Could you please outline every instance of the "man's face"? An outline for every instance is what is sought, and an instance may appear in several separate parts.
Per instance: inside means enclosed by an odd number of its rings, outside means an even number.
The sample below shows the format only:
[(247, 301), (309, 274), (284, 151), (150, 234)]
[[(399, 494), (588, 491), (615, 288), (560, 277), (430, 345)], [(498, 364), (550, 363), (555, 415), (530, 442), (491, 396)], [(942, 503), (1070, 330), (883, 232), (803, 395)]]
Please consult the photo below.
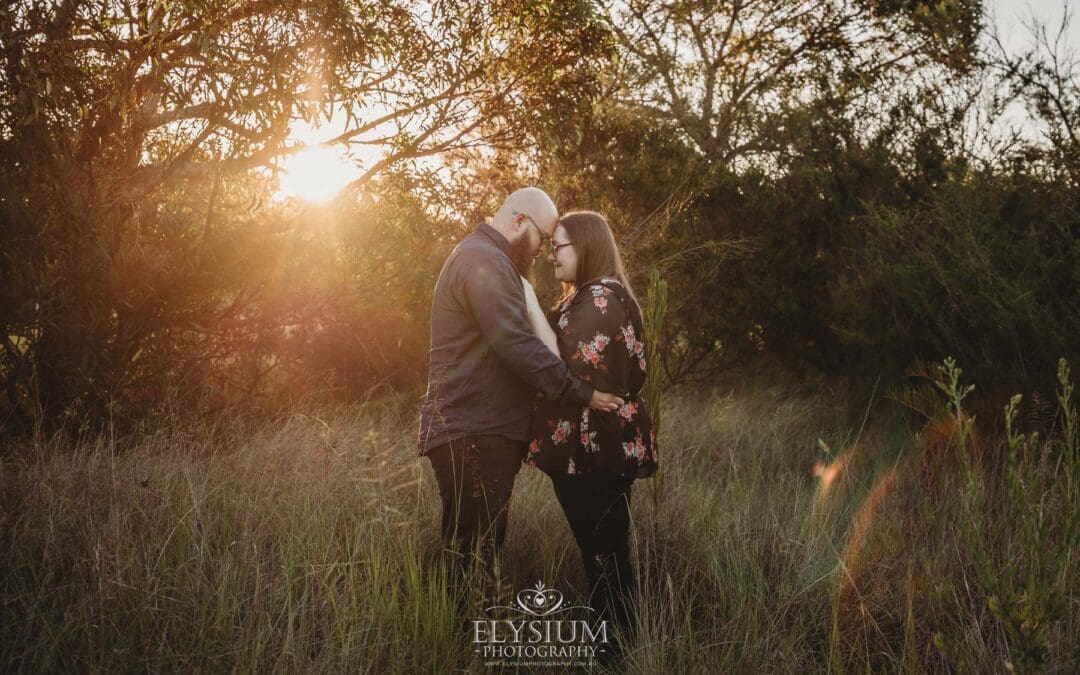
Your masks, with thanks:
[(511, 258), (516, 268), (522, 276), (527, 276), (534, 259), (538, 254), (546, 236), (545, 232), (541, 228), (531, 217), (524, 213), (515, 212), (514, 217), (519, 226), (521, 233), (516, 239), (510, 241), (511, 249)]
[(530, 270), (534, 259), (539, 248), (539, 245), (533, 242), (537, 235), (529, 229), (523, 232), (516, 238), (509, 241), (510, 245), (510, 257), (515, 267), (521, 276), (528, 276)]

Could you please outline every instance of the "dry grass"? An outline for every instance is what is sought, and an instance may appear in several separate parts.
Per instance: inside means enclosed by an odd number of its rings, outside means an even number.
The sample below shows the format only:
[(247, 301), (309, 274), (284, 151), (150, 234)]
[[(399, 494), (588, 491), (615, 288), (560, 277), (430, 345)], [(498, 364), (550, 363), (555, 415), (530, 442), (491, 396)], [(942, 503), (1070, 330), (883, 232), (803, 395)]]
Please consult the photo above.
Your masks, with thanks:
[[(409, 398), (289, 417), (277, 423), (213, 434), (197, 429), (174, 431), (118, 454), (105, 439), (73, 449), (44, 443), (7, 454), (0, 520), (0, 665), (12, 670), (435, 672), (483, 670), (433, 557), (439, 508), (431, 469), (413, 452), (414, 401)], [(623, 667), (628, 672), (942, 671), (949, 667), (933, 640), (963, 644), (967, 667), (999, 672), (1008, 657), (1008, 638), (988, 610), (963, 542), (960, 493), (949, 480), (927, 479), (913, 435), (899, 417), (848, 415), (849, 400), (824, 386), (798, 391), (756, 382), (725, 390), (669, 396), (662, 441), (663, 491), (641, 480), (634, 491), (634, 547), (641, 583), (640, 636)], [(573, 595), (584, 587), (575, 548), (545, 476), (527, 469), (519, 475), (503, 562), (506, 588), (525, 588), (540, 579)], [(1067, 637), (1080, 627), (1077, 594), (1069, 592), (1068, 613), (1051, 629), (1049, 670), (1068, 671), (1080, 667), (1078, 652)], [(1075, 591), (1076, 565), (1070, 562), (1068, 590)], [(818, 438), (833, 451), (824, 457)]]

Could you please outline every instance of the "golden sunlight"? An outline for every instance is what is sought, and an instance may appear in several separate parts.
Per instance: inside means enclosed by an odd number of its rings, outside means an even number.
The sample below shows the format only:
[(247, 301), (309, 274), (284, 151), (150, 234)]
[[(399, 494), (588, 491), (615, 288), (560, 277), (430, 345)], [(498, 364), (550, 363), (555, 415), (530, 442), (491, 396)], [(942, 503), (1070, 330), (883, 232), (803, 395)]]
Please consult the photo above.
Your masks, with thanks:
[(339, 193), (349, 182), (358, 177), (359, 172), (354, 163), (350, 161), (341, 148), (334, 147), (314, 146), (288, 157), (281, 162), (282, 171), (279, 177), (279, 189), (276, 195), (280, 198), (295, 197), (314, 202), (328, 201)]

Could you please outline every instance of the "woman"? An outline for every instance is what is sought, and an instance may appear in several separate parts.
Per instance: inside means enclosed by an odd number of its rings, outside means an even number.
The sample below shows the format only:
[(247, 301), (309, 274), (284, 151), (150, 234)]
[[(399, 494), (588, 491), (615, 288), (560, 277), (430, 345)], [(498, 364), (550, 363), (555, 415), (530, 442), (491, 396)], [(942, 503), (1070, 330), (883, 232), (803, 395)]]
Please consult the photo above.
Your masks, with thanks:
[(648, 413), (640, 396), (648, 365), (640, 310), (630, 288), (611, 230), (604, 216), (594, 212), (576, 212), (562, 217), (553, 233), (548, 260), (554, 264), (555, 278), (563, 284), (564, 295), (546, 319), (537, 302), (530, 297), (529, 316), (535, 331), (553, 351), (560, 354), (574, 374), (591, 383), (598, 390), (620, 394), (626, 402), (617, 412), (605, 413), (588, 408), (538, 398), (533, 420), (532, 439), (526, 461), (548, 474), (581, 551), (593, 606), (606, 618), (612, 618), (625, 630), (632, 628), (629, 596), (633, 583), (629, 554), (630, 491), (633, 480), (651, 476), (657, 469), (657, 453)]

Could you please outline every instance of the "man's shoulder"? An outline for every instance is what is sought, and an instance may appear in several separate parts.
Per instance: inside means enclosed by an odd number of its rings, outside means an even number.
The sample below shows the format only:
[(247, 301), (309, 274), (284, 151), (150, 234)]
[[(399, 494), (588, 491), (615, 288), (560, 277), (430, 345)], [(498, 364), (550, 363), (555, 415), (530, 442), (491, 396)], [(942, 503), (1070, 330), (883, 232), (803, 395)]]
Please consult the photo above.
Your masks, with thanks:
[(463, 271), (467, 271), (480, 267), (492, 269), (512, 269), (512, 263), (502, 250), (487, 237), (479, 233), (474, 232), (461, 241), (455, 248), (448, 259), (447, 263)]
[(474, 231), (459, 242), (452, 253), (452, 257), (468, 259), (489, 256), (493, 252), (498, 250), (496, 246), (487, 238)]

